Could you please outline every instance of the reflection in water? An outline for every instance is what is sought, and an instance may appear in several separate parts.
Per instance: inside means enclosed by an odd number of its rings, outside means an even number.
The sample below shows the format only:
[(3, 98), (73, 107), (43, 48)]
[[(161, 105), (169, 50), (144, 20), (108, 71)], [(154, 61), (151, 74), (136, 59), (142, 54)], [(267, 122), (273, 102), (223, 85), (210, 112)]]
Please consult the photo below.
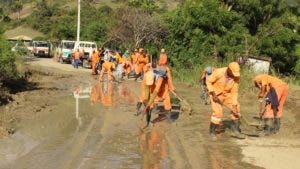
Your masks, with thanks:
[(130, 104), (134, 104), (136, 100), (136, 99), (135, 95), (131, 92), (128, 86), (128, 84), (121, 84), (117, 86), (116, 86), (111, 82), (103, 82), (99, 83), (96, 83), (92, 86), (90, 99), (92, 106), (96, 103), (98, 103), (104, 106), (105, 107), (112, 107), (116, 105), (120, 105), (124, 103), (125, 105)]
[(76, 108), (75, 109), (75, 114), (76, 118), (78, 121), (79, 126), (77, 127), (80, 127), (82, 123), (81, 117), (79, 115), (79, 99), (85, 99), (90, 97), (91, 93), (91, 88), (89, 87), (84, 88), (80, 87), (78, 87), (73, 91), (73, 95), (76, 100), (76, 105), (75, 103)]
[(140, 147), (141, 153), (143, 156), (143, 161), (144, 161), (143, 165), (143, 169), (161, 169), (170, 168), (168, 158), (168, 153), (167, 144), (166, 142), (163, 134), (157, 130), (153, 130), (153, 131), (146, 132), (142, 132), (141, 131), (139, 143), (140, 141)]
[(125, 103), (129, 104), (127, 103), (135, 104), (136, 101), (137, 103), (137, 97), (133, 94), (135, 93), (132, 93), (128, 85), (129, 84), (123, 84), (125, 83), (121, 84), (118, 87), (118, 102), (123, 103)]
[(92, 88), (91, 93), (90, 99), (92, 104), (98, 103), (97, 102), (101, 104), (105, 107), (112, 107), (113, 105), (113, 83), (111, 82), (104, 82), (102, 83), (98, 83), (94, 84)]

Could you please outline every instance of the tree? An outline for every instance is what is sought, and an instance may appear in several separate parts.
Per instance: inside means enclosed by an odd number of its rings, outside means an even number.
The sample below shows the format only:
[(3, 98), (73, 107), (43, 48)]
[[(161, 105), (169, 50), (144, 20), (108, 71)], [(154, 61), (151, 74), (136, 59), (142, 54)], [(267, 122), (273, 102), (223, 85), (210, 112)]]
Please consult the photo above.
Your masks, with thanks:
[(115, 27), (110, 33), (110, 39), (124, 43), (125, 43), (129, 46), (131, 45), (137, 48), (143, 46), (147, 43), (153, 43), (159, 45), (161, 44), (167, 33), (164, 27), (161, 25), (159, 20), (144, 11), (137, 8), (123, 8), (122, 13), (118, 13), (116, 17), (117, 23)]
[(247, 57), (250, 56), (268, 56), (272, 58), (272, 63), (275, 69), (283, 73), (293, 73), (297, 58), (295, 52), (295, 45), (300, 42), (300, 37), (298, 32), (299, 28), (299, 17), (294, 13), (290, 11), (284, 0), (270, 0), (266, 1), (254, 0), (186, 0), (183, 5), (173, 12), (169, 13), (166, 18), (170, 32), (168, 47), (172, 56), (171, 61), (180, 68), (192, 69), (195, 65), (200, 64), (212, 58), (217, 58), (222, 61), (230, 61), (234, 60), (239, 56)]

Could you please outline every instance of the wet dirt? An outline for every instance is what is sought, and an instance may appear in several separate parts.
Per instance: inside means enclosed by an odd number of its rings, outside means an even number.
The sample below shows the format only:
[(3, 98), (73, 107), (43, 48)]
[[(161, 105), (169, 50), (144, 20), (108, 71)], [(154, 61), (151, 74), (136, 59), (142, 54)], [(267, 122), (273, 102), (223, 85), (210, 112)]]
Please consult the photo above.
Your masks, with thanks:
[[(184, 84), (175, 84), (178, 93), (190, 103), (194, 113), (190, 116), (184, 112), (179, 114), (174, 111), (173, 116), (158, 120), (146, 129), (141, 129), (146, 125), (142, 115), (134, 116), (136, 104), (139, 95), (140, 83), (129, 80), (117, 83), (98, 82), (97, 77), (90, 75), (90, 70), (83, 69), (75, 70), (70, 65), (53, 63), (50, 59), (44, 59), (31, 63), (30, 68), (33, 73), (31, 81), (38, 83), (38, 87), (33, 90), (20, 92), (15, 95), (13, 102), (0, 108), (1, 112), (6, 112), (7, 119), (12, 119), (9, 126), (15, 128), (15, 133), (0, 140), (0, 169), (29, 169), (33, 168), (50, 169), (56, 168), (69, 169), (84, 169), (107, 168), (134, 169), (138, 168), (149, 169), (187, 169), (191, 168), (200, 169), (239, 168), (243, 169), (262, 168), (274, 168), (264, 161), (273, 160), (266, 154), (281, 150), (282, 156), (291, 153), (287, 158), (294, 158), (298, 156), (300, 128), (296, 123), (300, 118), (293, 109), (288, 109), (289, 113), (283, 123), (283, 134), (279, 134), (270, 138), (262, 138), (248, 137), (244, 140), (237, 140), (231, 137), (228, 130), (218, 136), (218, 141), (212, 141), (208, 133), (210, 110), (210, 106), (202, 104), (198, 93), (199, 89), (190, 87)], [(288, 99), (287, 105), (299, 104), (299, 96), (293, 94), (294, 99)], [(276, 148), (272, 151), (261, 149), (266, 147)], [(252, 114), (248, 113), (246, 117), (252, 121)], [(152, 120), (159, 116), (153, 111)], [(244, 127), (245, 131), (249, 132), (253, 128)], [(242, 99), (242, 104), (246, 103), (248, 99)], [(244, 112), (249, 112), (247, 106), (245, 106)], [(288, 128), (293, 126), (293, 131), (289, 132)], [(267, 159), (260, 160), (260, 155)], [(287, 168), (293, 168), (296, 163)]]

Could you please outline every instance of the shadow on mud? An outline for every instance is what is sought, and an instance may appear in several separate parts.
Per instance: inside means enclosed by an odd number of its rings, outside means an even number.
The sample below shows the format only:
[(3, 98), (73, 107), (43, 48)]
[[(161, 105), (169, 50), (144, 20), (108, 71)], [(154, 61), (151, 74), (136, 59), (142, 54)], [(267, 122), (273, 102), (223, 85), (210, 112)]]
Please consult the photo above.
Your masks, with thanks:
[(0, 84), (1, 88), (0, 93), (0, 106), (3, 105), (7, 104), (12, 101), (13, 101), (11, 94), (15, 94), (19, 92), (35, 90), (39, 89), (38, 84), (38, 83), (33, 82), (29, 82), (27, 78), (31, 76), (31, 73), (30, 72), (26, 72), (24, 77), (18, 78), (11, 78), (3, 80)]
[[(256, 127), (251, 126), (246, 125), (248, 124), (243, 124), (242, 122), (241, 127), (241, 133), (242, 133), (248, 137), (259, 137), (258, 132), (257, 134), (257, 129), (254, 128)], [(228, 119), (224, 119), (226, 120), (223, 120), (221, 125), (217, 128), (217, 133), (219, 134), (227, 132), (231, 132), (231, 129), (232, 121)]]

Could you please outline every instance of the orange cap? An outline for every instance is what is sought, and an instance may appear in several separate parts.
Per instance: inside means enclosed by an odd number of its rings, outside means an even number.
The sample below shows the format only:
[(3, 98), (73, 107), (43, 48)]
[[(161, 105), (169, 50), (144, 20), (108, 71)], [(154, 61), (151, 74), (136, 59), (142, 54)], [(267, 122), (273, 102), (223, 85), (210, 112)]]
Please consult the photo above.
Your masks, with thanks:
[(231, 62), (231, 64), (230, 62), (228, 67), (232, 72), (232, 73), (235, 77), (239, 77), (240, 75), (240, 67), (238, 63), (236, 62)]

